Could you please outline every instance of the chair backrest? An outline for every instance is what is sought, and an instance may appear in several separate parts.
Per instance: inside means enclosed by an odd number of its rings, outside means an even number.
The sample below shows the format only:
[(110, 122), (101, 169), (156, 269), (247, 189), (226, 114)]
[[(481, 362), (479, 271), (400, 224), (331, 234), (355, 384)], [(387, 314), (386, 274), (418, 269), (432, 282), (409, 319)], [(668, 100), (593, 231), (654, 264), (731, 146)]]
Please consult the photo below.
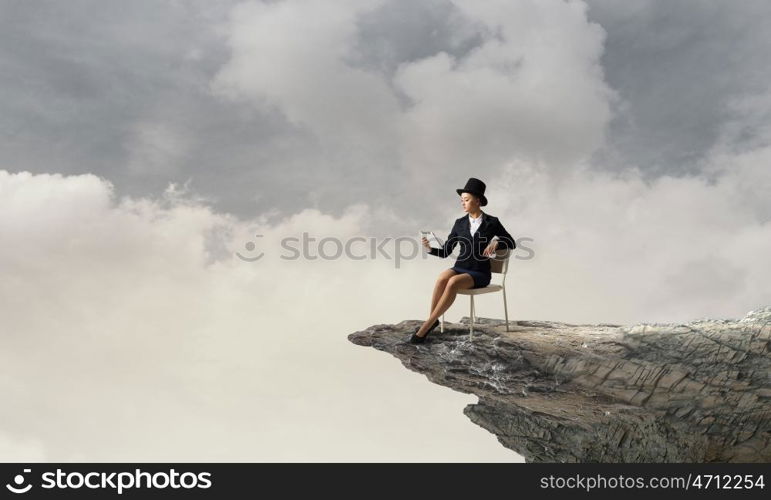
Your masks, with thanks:
[(490, 259), (491, 271), (493, 273), (500, 273), (505, 275), (507, 271), (508, 267), (509, 259), (511, 255), (511, 249), (507, 248), (496, 250), (496, 256)]

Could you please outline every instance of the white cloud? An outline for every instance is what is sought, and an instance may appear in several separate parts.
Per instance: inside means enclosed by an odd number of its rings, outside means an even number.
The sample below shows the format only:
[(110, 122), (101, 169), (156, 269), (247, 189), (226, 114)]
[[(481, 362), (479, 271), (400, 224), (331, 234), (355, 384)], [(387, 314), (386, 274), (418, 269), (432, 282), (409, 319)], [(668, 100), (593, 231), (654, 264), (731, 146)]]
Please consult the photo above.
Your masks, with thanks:
[(402, 65), (395, 80), (417, 104), (407, 112), (404, 138), (410, 159), (419, 165), (440, 168), (448, 164), (459, 167), (458, 172), (499, 164), (516, 156), (543, 159), (549, 168), (559, 169), (585, 157), (602, 144), (604, 129), (610, 118), (609, 103), (614, 96), (604, 82), (599, 60), (602, 53), (604, 32), (598, 25), (587, 23), (584, 5), (578, 2), (540, 1), (536, 2), (456, 2), (467, 16), (484, 23), (499, 36), (487, 40), (462, 60), (456, 61), (443, 52), (423, 60)]
[[(495, 212), (514, 236), (534, 238), (523, 245), (536, 253), (534, 259), (515, 261), (511, 268), (511, 302), (519, 317), (585, 322), (687, 321), (699, 317), (740, 317), (753, 308), (771, 303), (771, 272), (765, 264), (771, 252), (771, 209), (767, 196), (771, 183), (767, 167), (771, 148), (763, 148), (746, 154), (715, 156), (709, 160), (722, 168), (711, 181), (704, 176), (674, 177), (664, 176), (648, 183), (638, 170), (631, 169), (621, 175), (593, 171), (588, 165), (558, 182), (528, 162), (512, 162), (500, 177), (491, 181), (490, 199), (501, 204)], [(518, 255), (528, 257), (524, 249)]]
[(232, 97), (244, 96), (258, 103), (277, 106), (295, 125), (309, 127), (323, 139), (340, 148), (362, 143), (369, 148), (377, 148), (380, 142), (389, 143), (397, 117), (397, 101), (377, 75), (349, 67), (343, 61), (356, 28), (355, 21), (357, 13), (376, 7), (382, 1), (344, 1), (331, 3), (314, 0), (292, 0), (274, 3), (248, 2), (237, 5), (232, 11), (230, 29), (231, 58), (214, 79), (211, 86), (215, 93)]
[[(559, 171), (592, 153), (602, 142), (614, 95), (604, 82), (600, 61), (605, 36), (601, 26), (587, 22), (585, 4), (555, 0), (519, 2), (456, 2), (448, 5), (470, 19), (467, 26), (478, 26), (486, 39), (459, 60), (444, 50), (416, 60), (402, 61), (391, 82), (386, 75), (347, 63), (356, 49), (357, 15), (373, 13), (384, 2), (337, 2), (333, 5), (309, 0), (292, 0), (276, 3), (246, 2), (232, 11), (229, 33), (231, 58), (211, 83), (214, 93), (234, 99), (245, 98), (258, 107), (274, 106), (300, 127), (307, 127), (326, 145), (329, 156), (341, 164), (354, 165), (362, 174), (393, 167), (392, 159), (412, 177), (404, 182), (424, 186), (436, 181), (438, 175), (465, 179), (469, 172), (489, 173), (516, 154), (545, 160), (548, 167)], [(412, 102), (406, 108), (397, 96), (398, 90)]]
[[(280, 239), (307, 231), (311, 236), (347, 238), (362, 234), (362, 227), (379, 213), (357, 204), (336, 217), (309, 209), (271, 224), (267, 216), (244, 222), (216, 212), (174, 188), (161, 200), (114, 198), (111, 185), (92, 175), (77, 176), (13, 174), (0, 170), (0, 231), (8, 244), (0, 246), (0, 308), (4, 329), (0, 339), (1, 419), (7, 446), (0, 446), (1, 459), (15, 461), (23, 459), (117, 461), (301, 461), (517, 460), (517, 455), (501, 447), (492, 435), (468, 422), (461, 409), (475, 398), (427, 384), (424, 377), (402, 370), (397, 360), (347, 342), (347, 334), (372, 324), (422, 318), (429, 304), (434, 271), (426, 273), (425, 261), (402, 262), (400, 269), (390, 260), (284, 260)], [(250, 241), (257, 243), (265, 258), (252, 264), (232, 257)], [(230, 258), (211, 259), (207, 252), (212, 237), (222, 239)], [(437, 273), (444, 263), (432, 262)], [(425, 290), (414, 297), (409, 290)]]
[[(11, 245), (0, 246), (0, 307), (5, 329), (0, 344), (4, 434), (13, 438), (4, 459), (35, 455), (52, 461), (155, 460), (514, 460), (484, 431), (468, 424), (460, 409), (468, 398), (433, 386), (381, 353), (351, 345), (345, 335), (370, 325), (425, 318), (435, 275), (452, 262), (433, 258), (402, 261), (399, 267), (387, 259), (288, 260), (280, 241), (289, 236), (335, 237), (344, 242), (393, 217), (390, 211), (357, 204), (334, 216), (309, 208), (279, 221), (271, 213), (247, 222), (214, 211), (174, 187), (162, 200), (114, 198), (111, 185), (97, 177), (0, 173), (0, 229)], [(771, 273), (764, 264), (771, 248), (771, 225), (766, 197), (768, 148), (744, 155), (712, 159), (723, 167), (713, 183), (704, 178), (663, 178), (647, 184), (635, 170), (619, 177), (584, 169), (556, 180), (528, 161), (511, 162), (489, 185), (490, 212), (500, 217), (509, 231), (536, 254), (533, 260), (514, 260), (508, 280), (511, 318), (587, 322), (687, 321), (699, 317), (740, 317), (748, 310), (771, 302)], [(479, 316), (502, 317), (500, 297), (477, 301)], [(447, 314), (451, 321), (467, 314), (468, 304), (462, 296)], [(236, 250), (248, 256), (264, 251), (264, 258), (251, 264), (231, 257)], [(432, 431), (417, 442), (411, 430), (430, 421)], [(222, 247), (218, 256), (210, 255), (213, 239)], [(352, 248), (364, 255), (367, 244)]]
[[(5, 461), (22, 462), (48, 462), (47, 456), (43, 445), (40, 441), (32, 439), (18, 439), (10, 434), (0, 433), (0, 458)], [(4, 387), (3, 393), (7, 393), (8, 387)]]

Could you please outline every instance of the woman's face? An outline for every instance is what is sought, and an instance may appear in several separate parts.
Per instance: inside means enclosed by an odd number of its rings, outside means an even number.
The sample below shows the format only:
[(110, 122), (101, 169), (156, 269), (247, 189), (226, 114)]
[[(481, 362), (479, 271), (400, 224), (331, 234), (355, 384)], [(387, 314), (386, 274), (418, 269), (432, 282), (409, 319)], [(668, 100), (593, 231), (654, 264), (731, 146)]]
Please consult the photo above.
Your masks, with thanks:
[(464, 192), (460, 195), (462, 207), (465, 212), (475, 211), (479, 209), (480, 205), (479, 206), (479, 201), (477, 197), (469, 193)]

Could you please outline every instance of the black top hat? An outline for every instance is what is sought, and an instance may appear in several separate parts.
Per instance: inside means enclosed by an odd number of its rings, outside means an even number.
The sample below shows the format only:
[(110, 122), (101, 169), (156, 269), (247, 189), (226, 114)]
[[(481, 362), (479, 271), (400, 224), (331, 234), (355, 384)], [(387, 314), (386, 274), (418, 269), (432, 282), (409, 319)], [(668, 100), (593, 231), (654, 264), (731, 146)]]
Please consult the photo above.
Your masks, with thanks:
[(458, 196), (464, 192), (468, 192), (480, 198), (480, 206), (487, 206), (487, 200), (484, 194), (486, 187), (485, 183), (478, 179), (471, 177), (473, 178), (469, 178), (464, 188), (460, 188), (456, 189)]

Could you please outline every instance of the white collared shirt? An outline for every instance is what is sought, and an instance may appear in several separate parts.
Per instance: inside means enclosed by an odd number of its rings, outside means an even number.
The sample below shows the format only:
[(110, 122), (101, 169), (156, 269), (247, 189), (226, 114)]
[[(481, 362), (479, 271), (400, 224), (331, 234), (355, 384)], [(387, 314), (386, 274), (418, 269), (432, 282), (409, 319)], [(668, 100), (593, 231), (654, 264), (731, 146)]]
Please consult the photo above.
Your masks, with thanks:
[(471, 216), (471, 214), (469, 214), (470, 230), (471, 235), (473, 236), (481, 224), (483, 215), (481, 213), (479, 217), (476, 218), (476, 219)]
[[(470, 233), (473, 237), (474, 234), (478, 229), (481, 224), (484, 215), (483, 212), (480, 216), (475, 219), (469, 214), (468, 219), (469, 217), (470, 229)], [(497, 235), (492, 238), (491, 242), (499, 239)]]

